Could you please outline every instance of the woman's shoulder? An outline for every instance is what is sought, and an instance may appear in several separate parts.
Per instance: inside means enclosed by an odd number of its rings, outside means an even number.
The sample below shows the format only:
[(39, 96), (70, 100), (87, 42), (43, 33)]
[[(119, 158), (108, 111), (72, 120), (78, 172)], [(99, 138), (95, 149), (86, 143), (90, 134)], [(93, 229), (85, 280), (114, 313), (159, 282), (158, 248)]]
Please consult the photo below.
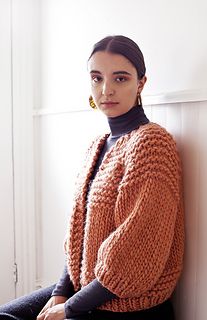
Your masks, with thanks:
[(137, 129), (132, 132), (130, 137), (126, 145), (125, 153), (126, 157), (130, 156), (134, 158), (145, 158), (153, 160), (158, 157), (161, 159), (172, 157), (177, 157), (178, 153), (176, 141), (174, 139), (172, 134), (167, 131), (167, 129), (156, 123), (150, 122), (149, 123), (141, 126)]
[(136, 130), (138, 135), (155, 135), (172, 136), (167, 130), (167, 129), (160, 125), (160, 124), (152, 122), (149, 122), (149, 123), (142, 125)]
[(171, 133), (167, 131), (167, 129), (158, 124), (153, 122), (148, 122), (150, 123), (141, 126), (132, 133), (131, 138), (133, 142), (134, 143), (139, 145), (148, 144), (152, 146), (153, 144), (157, 145), (161, 144), (171, 144), (175, 147), (176, 143)]
[(148, 124), (141, 126), (136, 130), (132, 133), (131, 138), (128, 145), (125, 150), (125, 163), (131, 166), (131, 164), (136, 165), (136, 170), (142, 172), (142, 174), (149, 174), (149, 172), (157, 174), (157, 173), (162, 171), (163, 175), (168, 172), (171, 172), (171, 176), (180, 177), (181, 167), (180, 159), (176, 143), (171, 133), (168, 132), (165, 128), (158, 124), (150, 122)]

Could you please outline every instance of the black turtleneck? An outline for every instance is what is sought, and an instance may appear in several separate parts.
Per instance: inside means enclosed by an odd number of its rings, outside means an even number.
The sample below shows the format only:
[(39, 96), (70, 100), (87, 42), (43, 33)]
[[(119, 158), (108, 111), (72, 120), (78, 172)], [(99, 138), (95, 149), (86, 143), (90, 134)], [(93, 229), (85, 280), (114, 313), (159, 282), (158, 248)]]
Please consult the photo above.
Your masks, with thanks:
[(127, 112), (119, 116), (115, 117), (108, 117), (108, 122), (111, 132), (111, 138), (117, 138), (123, 135), (132, 131), (132, 130), (136, 129), (141, 125), (148, 123), (149, 121), (145, 114), (142, 106), (134, 106)]
[[(102, 286), (100, 282), (96, 279), (76, 293), (74, 291), (73, 286), (68, 274), (66, 266), (65, 267), (62, 276), (56, 286), (51, 296), (64, 296), (69, 298), (65, 304), (65, 309), (66, 317), (70, 318), (74, 316), (82, 314), (87, 313), (101, 305), (106, 302), (116, 297), (116, 295), (111, 292), (106, 288)], [(129, 111), (122, 115), (115, 117), (107, 117), (111, 133), (106, 140), (104, 145), (101, 151), (93, 173), (91, 177), (91, 183), (95, 176), (104, 157), (104, 156), (120, 137), (128, 133), (137, 128), (141, 125), (147, 124), (149, 121), (144, 112), (142, 106), (133, 106)], [(90, 185), (87, 191), (90, 192)]]

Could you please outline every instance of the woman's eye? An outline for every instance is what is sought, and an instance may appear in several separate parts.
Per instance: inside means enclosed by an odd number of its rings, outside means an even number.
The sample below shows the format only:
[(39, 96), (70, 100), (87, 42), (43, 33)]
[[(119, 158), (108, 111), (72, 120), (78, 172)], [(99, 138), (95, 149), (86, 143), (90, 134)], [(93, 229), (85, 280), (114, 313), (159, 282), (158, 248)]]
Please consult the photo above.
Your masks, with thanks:
[(101, 81), (101, 77), (99, 76), (93, 76), (92, 79), (93, 82), (97, 83)]
[(124, 77), (119, 77), (115, 79), (117, 80), (115, 81), (120, 82), (125, 82), (127, 79)]

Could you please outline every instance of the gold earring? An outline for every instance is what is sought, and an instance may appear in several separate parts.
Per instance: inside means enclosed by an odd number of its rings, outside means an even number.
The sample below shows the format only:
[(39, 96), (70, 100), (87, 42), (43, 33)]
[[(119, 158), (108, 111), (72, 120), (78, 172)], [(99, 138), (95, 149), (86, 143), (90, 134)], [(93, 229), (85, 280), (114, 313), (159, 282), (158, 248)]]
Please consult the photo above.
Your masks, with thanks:
[(138, 91), (137, 96), (137, 105), (141, 105), (142, 107), (142, 101), (140, 93)]
[(90, 96), (89, 99), (89, 103), (91, 108), (96, 109), (97, 109), (97, 107), (94, 101), (92, 96)]

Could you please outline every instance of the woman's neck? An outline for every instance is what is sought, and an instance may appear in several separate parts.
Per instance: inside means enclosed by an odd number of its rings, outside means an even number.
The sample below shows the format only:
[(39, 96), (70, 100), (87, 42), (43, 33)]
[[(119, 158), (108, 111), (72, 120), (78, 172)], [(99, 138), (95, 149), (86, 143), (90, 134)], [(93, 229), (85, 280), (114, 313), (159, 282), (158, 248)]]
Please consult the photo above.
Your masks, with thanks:
[(115, 138), (123, 135), (130, 132), (135, 129), (139, 127), (140, 125), (148, 123), (149, 121), (144, 112), (143, 108), (139, 105), (140, 106), (135, 106), (133, 107), (127, 112), (119, 116), (115, 117), (108, 117), (108, 122), (111, 132), (111, 138)]

